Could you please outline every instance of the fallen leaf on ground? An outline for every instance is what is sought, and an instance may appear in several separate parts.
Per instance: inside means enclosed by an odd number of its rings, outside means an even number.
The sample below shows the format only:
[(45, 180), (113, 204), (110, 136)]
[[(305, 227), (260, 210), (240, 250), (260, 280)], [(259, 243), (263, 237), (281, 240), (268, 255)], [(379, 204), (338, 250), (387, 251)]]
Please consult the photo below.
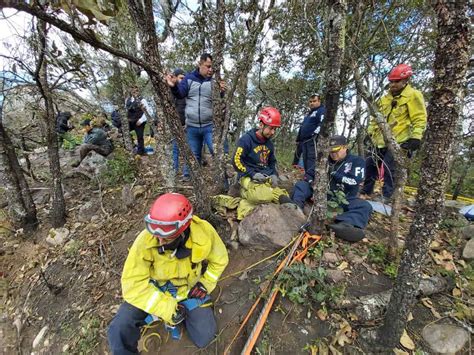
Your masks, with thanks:
[(409, 355), (409, 353), (403, 350), (396, 348), (393, 349), (394, 354), (399, 355)]
[(452, 295), (455, 297), (460, 297), (462, 294), (461, 290), (458, 288), (454, 288), (452, 291)]
[(405, 348), (409, 350), (413, 350), (415, 349), (415, 345), (413, 341), (408, 334), (406, 330), (404, 330), (401, 338), (400, 339), (400, 344)]
[(340, 270), (341, 270), (341, 271), (346, 269), (349, 265), (348, 262), (344, 261), (336, 268)]
[(428, 298), (422, 298), (421, 301), (424, 306), (430, 309), (431, 313), (438, 319), (442, 318), (441, 316), (434, 307), (431, 300)]
[(328, 312), (326, 311), (328, 310), (323, 309), (319, 309), (316, 313), (317, 317), (321, 320), (323, 321), (327, 319)]
[(414, 318), (411, 312), (410, 312), (408, 316), (407, 322), (408, 321), (409, 322), (414, 319)]

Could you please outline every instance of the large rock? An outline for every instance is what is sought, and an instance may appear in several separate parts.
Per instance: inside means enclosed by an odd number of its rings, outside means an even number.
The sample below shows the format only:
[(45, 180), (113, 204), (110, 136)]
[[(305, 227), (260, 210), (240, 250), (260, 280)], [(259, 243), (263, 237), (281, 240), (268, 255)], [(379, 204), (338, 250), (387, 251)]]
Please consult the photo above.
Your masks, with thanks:
[(469, 335), (467, 331), (460, 327), (447, 324), (430, 324), (423, 329), (422, 334), (423, 338), (429, 345), (433, 352), (444, 354), (454, 354), (463, 348), (466, 343), (469, 339)]
[(256, 207), (254, 211), (240, 222), (238, 230), (239, 240), (244, 246), (251, 246), (260, 249), (271, 249), (275, 247), (281, 247), (287, 245), (305, 222), (306, 218), (302, 212), (291, 205), (264, 204)]
[(470, 224), (470, 225), (466, 226), (462, 229), (462, 233), (464, 237), (464, 238), (469, 239), (473, 239), (474, 235), (474, 224)]
[(63, 245), (68, 239), (69, 234), (69, 230), (67, 228), (61, 227), (56, 229), (52, 228), (51, 228), (46, 238), (46, 242), (51, 245), (54, 246)]
[(466, 260), (473, 260), (474, 258), (474, 239), (470, 239), (466, 244), (463, 250), (462, 257)]
[(106, 169), (106, 165), (107, 159), (99, 154), (95, 153), (96, 152), (92, 152), (88, 154), (88, 155), (81, 163), (80, 168), (86, 171), (95, 175), (100, 175), (101, 172)]

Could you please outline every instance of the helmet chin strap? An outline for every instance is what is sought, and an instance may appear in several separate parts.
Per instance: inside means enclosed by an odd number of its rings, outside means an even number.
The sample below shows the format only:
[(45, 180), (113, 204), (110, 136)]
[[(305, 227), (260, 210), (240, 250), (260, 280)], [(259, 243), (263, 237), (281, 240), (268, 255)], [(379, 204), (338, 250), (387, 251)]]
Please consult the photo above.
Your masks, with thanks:
[(173, 250), (171, 257), (175, 256), (179, 259), (185, 258), (191, 254), (191, 250), (186, 248), (185, 245), (189, 238), (190, 232), (188, 227), (186, 230), (182, 232), (179, 236), (169, 243), (158, 246), (158, 254), (164, 254), (166, 250)]

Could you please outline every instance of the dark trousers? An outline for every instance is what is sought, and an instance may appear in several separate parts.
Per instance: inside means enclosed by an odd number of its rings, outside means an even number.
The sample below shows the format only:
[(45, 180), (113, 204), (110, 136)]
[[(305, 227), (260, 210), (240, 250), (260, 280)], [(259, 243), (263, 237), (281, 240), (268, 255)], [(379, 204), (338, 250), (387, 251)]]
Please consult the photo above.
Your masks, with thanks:
[[(356, 227), (363, 229), (367, 226), (372, 210), (371, 204), (364, 200), (357, 198), (348, 199), (349, 204), (340, 206), (344, 211), (336, 216), (335, 220), (341, 222), (346, 222)], [(313, 190), (310, 184), (305, 181), (298, 181), (295, 185), (291, 195), (292, 200), (301, 208), (303, 209), (305, 202), (313, 195)]]
[(129, 120), (129, 130), (131, 131), (135, 131), (135, 132), (137, 136), (137, 154), (145, 154), (144, 143), (144, 131), (146, 122), (145, 122), (138, 126), (137, 127), (136, 122), (130, 122)]
[(89, 152), (94, 151), (99, 154), (103, 156), (107, 156), (112, 152), (112, 148), (109, 146), (102, 146), (91, 144), (82, 144), (79, 149), (80, 157), (80, 161), (81, 161), (87, 156)]
[(302, 143), (302, 147), (303, 163), (305, 171), (305, 177), (307, 177), (311, 179), (314, 179), (315, 173), (316, 157), (315, 144), (315, 140), (314, 138)]
[(369, 195), (373, 193), (375, 182), (379, 176), (379, 172), (383, 163), (384, 170), (383, 181), (384, 179), (382, 191), (383, 196), (389, 198), (392, 196), (394, 188), (393, 183), (396, 172), (394, 168), (394, 160), (392, 155), (387, 148), (376, 148), (369, 156), (366, 160), (366, 175), (363, 186), (360, 193)]
[[(113, 355), (121, 355), (138, 354), (137, 344), (140, 338), (140, 327), (145, 325), (144, 320), (148, 314), (125, 301), (120, 307), (116, 315), (109, 326), (107, 334), (110, 348)], [(186, 311), (185, 327), (190, 338), (197, 347), (202, 348), (208, 345), (214, 338), (217, 332), (217, 326), (212, 308), (208, 307), (203, 308), (199, 307), (190, 311)]]

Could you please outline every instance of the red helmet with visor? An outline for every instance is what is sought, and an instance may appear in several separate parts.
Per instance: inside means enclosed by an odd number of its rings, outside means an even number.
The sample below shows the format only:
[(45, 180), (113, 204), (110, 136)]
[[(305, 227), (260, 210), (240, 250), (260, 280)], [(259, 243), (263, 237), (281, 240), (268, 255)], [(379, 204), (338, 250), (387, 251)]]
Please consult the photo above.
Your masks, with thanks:
[(184, 195), (177, 193), (166, 193), (157, 198), (151, 207), (149, 213), (145, 217), (146, 228), (150, 233), (159, 238), (168, 239), (174, 239), (177, 237), (189, 227), (193, 213), (193, 208), (189, 200)]

